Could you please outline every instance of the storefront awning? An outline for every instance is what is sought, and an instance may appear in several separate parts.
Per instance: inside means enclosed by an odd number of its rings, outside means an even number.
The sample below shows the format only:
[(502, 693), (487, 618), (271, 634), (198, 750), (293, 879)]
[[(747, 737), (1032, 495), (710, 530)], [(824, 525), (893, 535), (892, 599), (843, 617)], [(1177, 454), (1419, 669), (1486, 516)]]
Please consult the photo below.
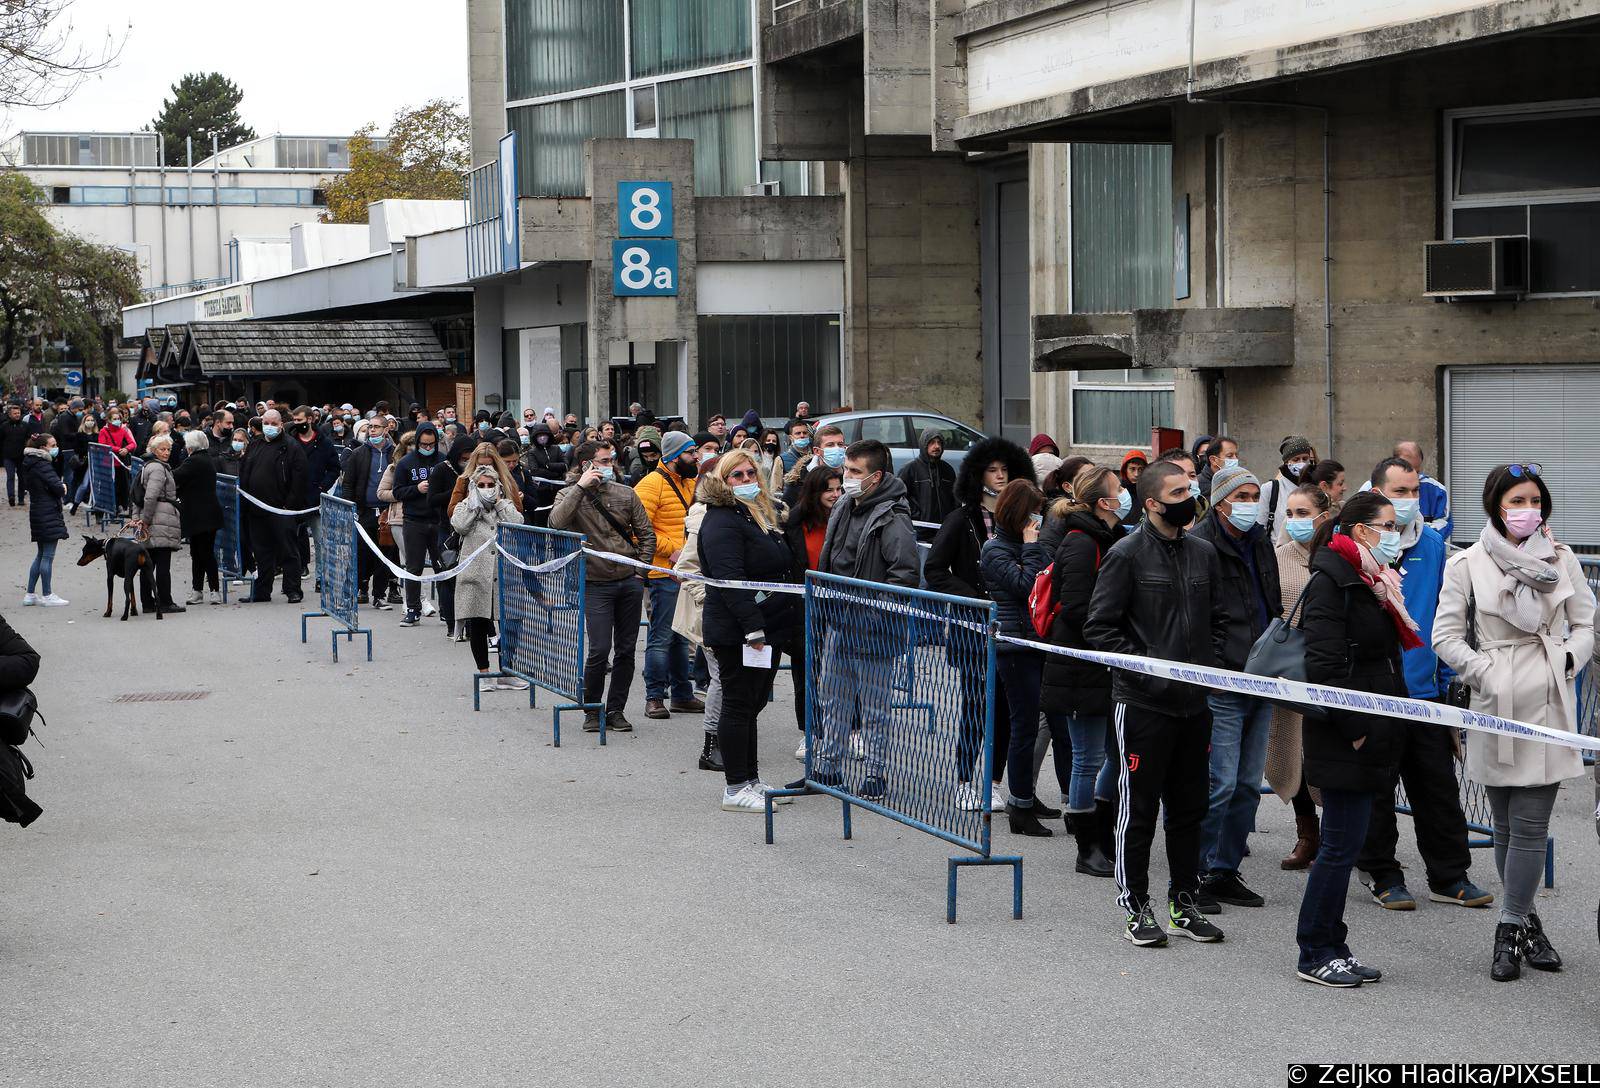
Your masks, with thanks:
[(191, 322), (185, 361), (207, 378), (300, 374), (409, 374), (448, 372), (449, 362), (431, 324), (423, 319), (325, 322)]

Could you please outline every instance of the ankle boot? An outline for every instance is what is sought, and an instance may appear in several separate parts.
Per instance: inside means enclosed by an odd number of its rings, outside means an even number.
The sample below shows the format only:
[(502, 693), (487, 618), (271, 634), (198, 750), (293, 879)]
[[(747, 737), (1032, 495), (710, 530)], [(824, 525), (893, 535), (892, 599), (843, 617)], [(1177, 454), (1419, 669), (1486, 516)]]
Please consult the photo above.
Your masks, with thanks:
[(1526, 961), (1529, 966), (1542, 971), (1560, 971), (1562, 966), (1562, 959), (1553, 947), (1542, 927), (1542, 923), (1536, 914), (1530, 912), (1524, 932)]
[(1067, 813), (1065, 817), (1066, 828), (1075, 838), (1077, 846), (1076, 872), (1097, 877), (1110, 877), (1113, 872), (1113, 865), (1099, 847), (1095, 813)]
[(1525, 941), (1523, 928), (1514, 923), (1502, 922), (1495, 925), (1494, 944), (1491, 978), (1496, 981), (1508, 981), (1520, 978)]
[(1033, 806), (1021, 807), (1008, 803), (1006, 809), (1011, 833), (1032, 837), (1052, 837), (1053, 831), (1041, 823)]
[(1114, 863), (1116, 848), (1115, 833), (1117, 814), (1117, 806), (1115, 802), (1096, 798), (1094, 815), (1097, 844), (1103, 856)]
[(1320, 833), (1319, 822), (1315, 814), (1296, 817), (1297, 839), (1294, 847), (1288, 855), (1281, 860), (1280, 867), (1284, 870), (1302, 870), (1308, 868), (1316, 856), (1320, 848)]
[(720, 772), (724, 770), (724, 764), (720, 751), (719, 739), (717, 733), (708, 732), (704, 734), (704, 745), (698, 761), (698, 769)]

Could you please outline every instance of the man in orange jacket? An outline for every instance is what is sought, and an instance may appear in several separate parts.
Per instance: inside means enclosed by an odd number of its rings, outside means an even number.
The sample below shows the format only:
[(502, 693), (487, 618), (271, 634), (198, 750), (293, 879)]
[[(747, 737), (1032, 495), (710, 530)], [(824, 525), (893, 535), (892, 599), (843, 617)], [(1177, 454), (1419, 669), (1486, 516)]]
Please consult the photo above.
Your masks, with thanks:
[[(656, 570), (647, 577), (650, 611), (644, 673), (646, 688), (646, 717), (654, 719), (669, 718), (671, 712), (704, 713), (704, 703), (694, 697), (687, 639), (671, 630), (680, 585), (675, 576)], [(656, 534), (655, 567), (671, 568), (677, 561), (685, 544), (685, 517), (694, 500), (698, 463), (692, 438), (677, 430), (667, 432), (661, 439), (661, 455), (657, 465), (643, 476), (634, 489)]]

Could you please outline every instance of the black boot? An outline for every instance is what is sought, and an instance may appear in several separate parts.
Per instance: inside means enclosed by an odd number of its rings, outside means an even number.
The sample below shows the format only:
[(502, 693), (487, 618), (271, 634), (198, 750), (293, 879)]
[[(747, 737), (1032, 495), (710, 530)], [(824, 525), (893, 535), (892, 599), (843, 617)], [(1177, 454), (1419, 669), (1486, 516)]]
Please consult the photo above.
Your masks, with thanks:
[(1525, 941), (1523, 928), (1514, 923), (1500, 922), (1495, 929), (1493, 958), (1490, 977), (1496, 981), (1508, 981), (1520, 978)]
[(1524, 930), (1525, 948), (1525, 957), (1528, 965), (1540, 971), (1559, 971), (1562, 967), (1562, 960), (1543, 931), (1542, 924), (1536, 913), (1529, 912), (1528, 923)]
[(1005, 810), (1008, 816), (1011, 833), (1033, 837), (1053, 837), (1053, 831), (1042, 824), (1033, 806), (1019, 807), (1008, 802)]
[(1067, 813), (1065, 817), (1066, 830), (1075, 838), (1077, 846), (1076, 872), (1097, 877), (1111, 877), (1114, 868), (1109, 858), (1101, 851), (1098, 839), (1095, 813)]
[(1108, 860), (1114, 860), (1116, 848), (1115, 841), (1115, 832), (1117, 813), (1117, 806), (1115, 802), (1096, 798), (1094, 816), (1097, 842), (1101, 852)]
[(698, 767), (702, 770), (721, 772), (725, 769), (720, 750), (718, 734), (710, 732), (705, 732), (703, 749), (698, 761)]

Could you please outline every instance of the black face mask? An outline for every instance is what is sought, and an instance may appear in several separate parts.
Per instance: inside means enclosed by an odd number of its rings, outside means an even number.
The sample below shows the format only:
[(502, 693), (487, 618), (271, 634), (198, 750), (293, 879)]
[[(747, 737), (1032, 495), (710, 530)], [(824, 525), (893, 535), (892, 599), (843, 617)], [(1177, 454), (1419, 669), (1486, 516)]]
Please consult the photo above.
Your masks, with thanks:
[(776, 456), (779, 452), (779, 446), (775, 443), (769, 443), (764, 446), (765, 451), (770, 455)]
[(1188, 524), (1195, 518), (1197, 504), (1194, 496), (1186, 496), (1182, 501), (1168, 503), (1164, 503), (1162, 507), (1162, 518), (1170, 527), (1179, 528)]

